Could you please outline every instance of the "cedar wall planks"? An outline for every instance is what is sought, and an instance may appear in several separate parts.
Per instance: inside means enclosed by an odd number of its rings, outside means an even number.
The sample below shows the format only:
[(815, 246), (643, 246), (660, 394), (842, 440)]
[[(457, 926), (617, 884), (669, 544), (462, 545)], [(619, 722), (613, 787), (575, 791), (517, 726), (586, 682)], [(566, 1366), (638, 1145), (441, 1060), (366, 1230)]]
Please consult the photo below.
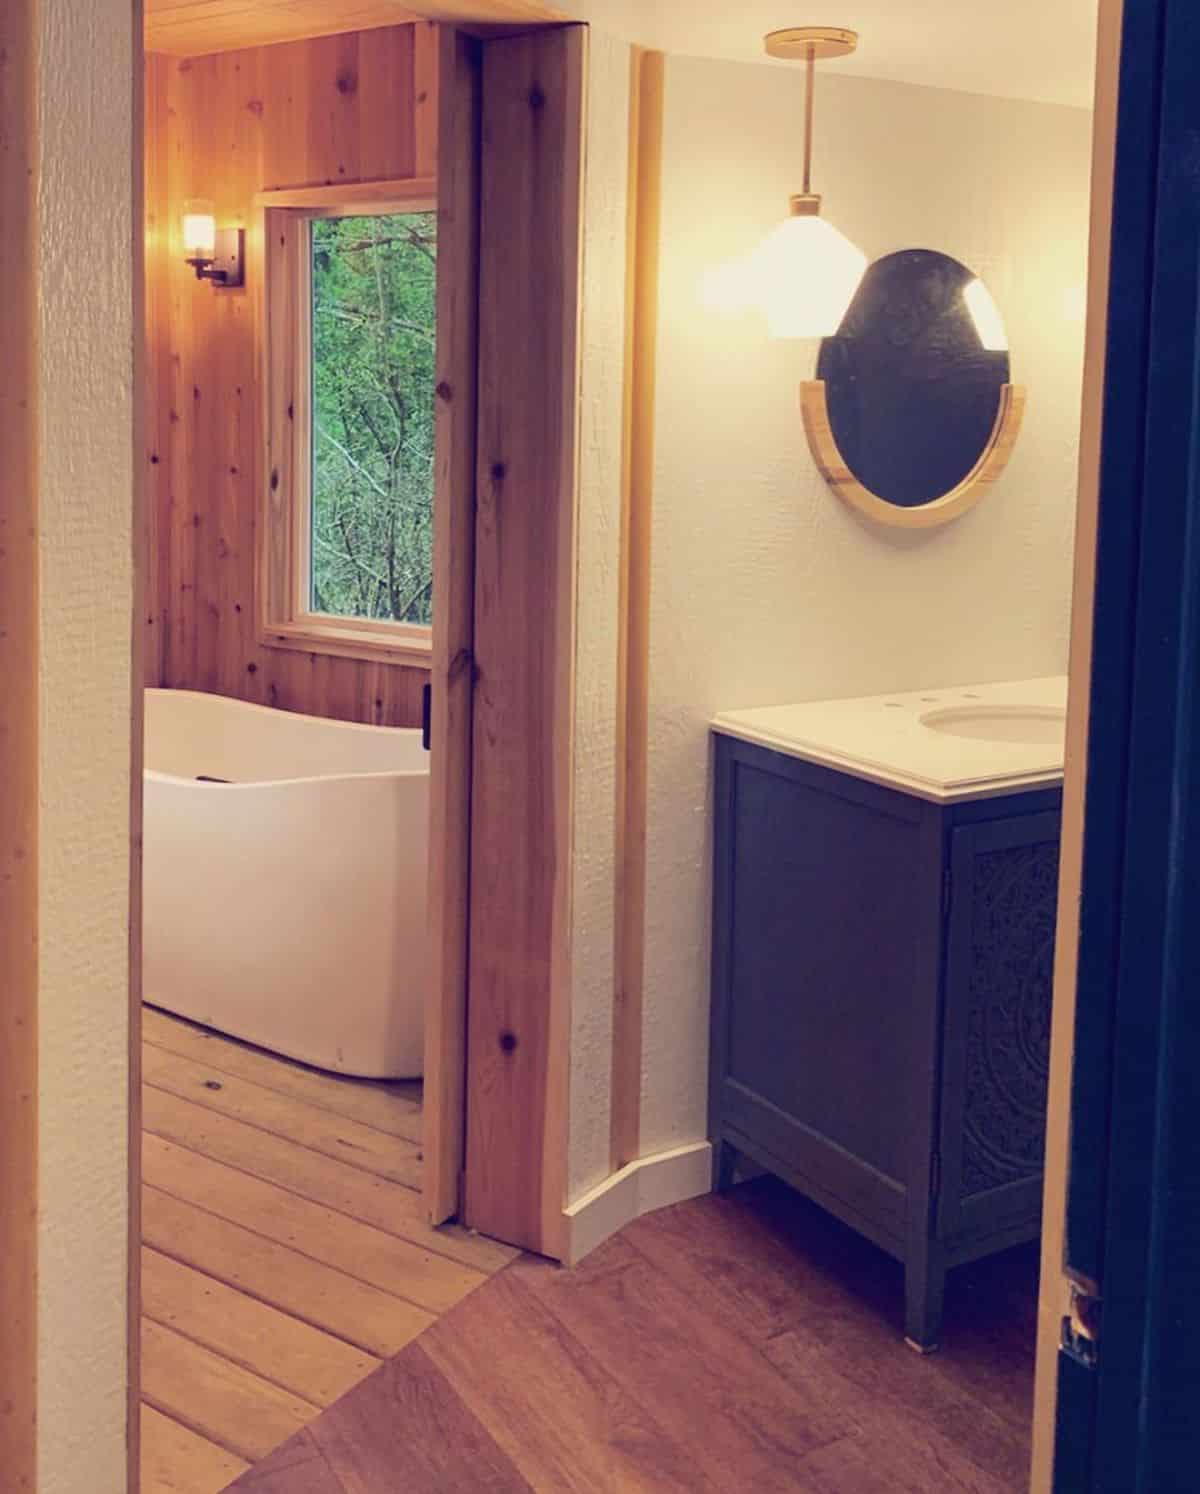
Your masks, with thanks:
[(259, 0), (251, 6), (244, 0), (145, 0), (145, 33), (147, 49), (177, 56), (199, 55), (308, 37), (317, 37), (348, 31), (395, 25), (415, 19), (412, 10), (394, 0)]
[[(256, 530), (261, 496), (263, 435), (260, 409), (262, 250), (253, 199), (260, 190), (435, 173), (436, 162), (436, 35), (432, 24), (420, 23), (186, 59), (147, 57), (147, 297), (150, 489), (145, 530), (147, 683), (215, 692), (308, 713), (394, 725), (416, 725), (426, 670), (266, 647), (258, 642)], [(225, 292), (197, 281), (183, 260), (178, 233), (182, 203), (189, 197), (211, 198), (221, 226), (243, 224), (247, 230), (247, 286)]]

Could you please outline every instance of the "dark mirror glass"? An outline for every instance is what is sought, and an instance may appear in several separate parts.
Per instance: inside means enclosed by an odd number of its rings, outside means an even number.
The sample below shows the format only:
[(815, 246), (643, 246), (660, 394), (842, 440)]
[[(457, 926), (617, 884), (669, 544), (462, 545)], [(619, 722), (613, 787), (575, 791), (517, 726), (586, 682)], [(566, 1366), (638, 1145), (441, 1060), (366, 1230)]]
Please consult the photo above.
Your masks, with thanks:
[(856, 479), (883, 501), (903, 508), (929, 504), (953, 489), (973, 470), (989, 447), (1010, 365), (1002, 319), (985, 286), (960, 262), (936, 251), (913, 249), (892, 254), (871, 263), (836, 335), (822, 341), (816, 377), (825, 382), (830, 425), (843, 458)]

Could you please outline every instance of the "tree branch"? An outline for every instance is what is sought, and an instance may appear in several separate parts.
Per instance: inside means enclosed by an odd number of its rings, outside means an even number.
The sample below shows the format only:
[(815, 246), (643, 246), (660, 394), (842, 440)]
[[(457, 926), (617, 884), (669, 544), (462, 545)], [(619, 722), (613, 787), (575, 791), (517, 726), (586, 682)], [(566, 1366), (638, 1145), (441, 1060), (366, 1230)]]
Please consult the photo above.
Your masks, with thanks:
[(391, 469), (399, 449), (399, 440), (394, 445), (386, 442), (371, 416), (364, 401), (358, 399), (356, 406), (360, 417), (375, 441), (380, 453)]
[(360, 559), (352, 551), (338, 547), (318, 534), (313, 534), (313, 540), (315, 545), (340, 559), (349, 559), (352, 564), (367, 577), (381, 586), (386, 587), (387, 583), (385, 578)]
[(335, 448), (353, 470), (360, 475), (379, 496), (385, 499), (390, 497), (388, 490), (365, 468), (358, 462), (345, 447), (322, 426), (315, 425), (316, 433)]
[(436, 255), (435, 248), (430, 248), (430, 239), (423, 235), (417, 229), (410, 229), (401, 233), (376, 239), (368, 239), (341, 246), (342, 253), (359, 253), (394, 244), (404, 244), (420, 253), (436, 266)]
[(418, 587), (404, 602), (397, 616), (398, 620), (403, 620), (405, 615), (425, 593), (430, 592), (433, 582), (433, 578), (431, 574), (421, 582)]
[[(352, 306), (345, 308), (318, 305), (316, 309), (318, 315), (327, 315), (335, 319), (358, 326), (366, 324), (368, 320), (367, 314), (360, 308)], [(392, 315), (387, 324), (392, 329), (407, 331), (424, 338), (432, 344), (435, 340), (435, 334), (432, 328), (397, 317)]]

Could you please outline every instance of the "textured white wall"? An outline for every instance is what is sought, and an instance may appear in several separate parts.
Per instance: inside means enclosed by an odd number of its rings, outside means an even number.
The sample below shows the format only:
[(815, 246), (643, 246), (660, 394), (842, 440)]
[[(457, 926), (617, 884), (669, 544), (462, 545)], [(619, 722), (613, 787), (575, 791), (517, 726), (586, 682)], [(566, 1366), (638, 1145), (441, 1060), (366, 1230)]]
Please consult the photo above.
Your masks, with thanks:
[(132, 593), (133, 389), (133, 17), (129, 0), (40, 0), (39, 98), (42, 137), (39, 230), (41, 265), (41, 628), (40, 959), (39, 1494), (116, 1494), (125, 1487), (127, 1205), (128, 959)]
[(709, 988), (710, 770), (709, 717), (724, 709), (1052, 673), (1065, 669), (1083, 330), (1068, 308), (1085, 275), (1090, 116), (1084, 111), (838, 76), (833, 63), (819, 75), (815, 179), (828, 215), (873, 258), (909, 246), (949, 252), (985, 278), (1005, 313), (1013, 349), (1013, 376), (1030, 390), (1025, 427), (1006, 475), (976, 510), (943, 530), (917, 535), (871, 527), (841, 506), (819, 477), (808, 451), (798, 408), (798, 383), (813, 374), (817, 344), (771, 343), (754, 320), (715, 318), (700, 302), (703, 273), (749, 248), (784, 215), (788, 193), (799, 190), (802, 94), (797, 73), (767, 66), (671, 58), (667, 78), (658, 450), (653, 557), (649, 859), (642, 1145), (649, 1152), (705, 1136)]
[(616, 721), (616, 692), (624, 352), (630, 48), (595, 28), (590, 32), (583, 291), (574, 770), (575, 778), (572, 943), (572, 999), (568, 1202), (608, 1176), (609, 1169), (610, 1089), (613, 985)]

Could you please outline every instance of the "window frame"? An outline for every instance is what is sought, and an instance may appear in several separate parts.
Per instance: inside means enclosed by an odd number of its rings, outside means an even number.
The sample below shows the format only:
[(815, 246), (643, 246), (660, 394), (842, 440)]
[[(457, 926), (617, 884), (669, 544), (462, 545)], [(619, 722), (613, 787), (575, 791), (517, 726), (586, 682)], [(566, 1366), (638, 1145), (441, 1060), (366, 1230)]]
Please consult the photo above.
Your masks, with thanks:
[(263, 645), (354, 658), (429, 666), (432, 654), (432, 627), (377, 619), (343, 617), (311, 611), (312, 441), (311, 224), (315, 219), (437, 211), (437, 182), (428, 176), (261, 192), (256, 197), (263, 248), (263, 421), (265, 461), (262, 474), (259, 525), (259, 633)]

